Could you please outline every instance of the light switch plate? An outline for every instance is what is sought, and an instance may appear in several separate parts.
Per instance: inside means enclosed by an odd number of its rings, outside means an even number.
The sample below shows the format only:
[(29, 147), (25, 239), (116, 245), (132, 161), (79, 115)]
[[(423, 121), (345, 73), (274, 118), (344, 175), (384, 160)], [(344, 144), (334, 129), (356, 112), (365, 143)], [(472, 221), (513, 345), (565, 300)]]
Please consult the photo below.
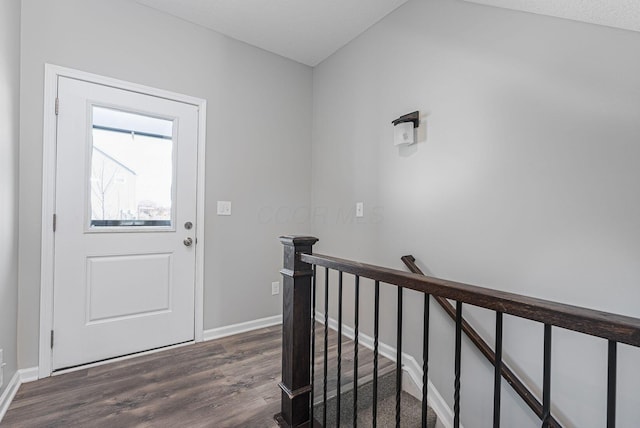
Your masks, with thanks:
[(272, 295), (276, 295), (279, 294), (280, 283), (278, 282), (272, 282)]
[(364, 217), (364, 209), (363, 202), (357, 202), (356, 205), (356, 217), (361, 218), (359, 217)]
[(231, 214), (231, 202), (229, 201), (217, 201), (217, 215), (226, 216), (230, 216)]

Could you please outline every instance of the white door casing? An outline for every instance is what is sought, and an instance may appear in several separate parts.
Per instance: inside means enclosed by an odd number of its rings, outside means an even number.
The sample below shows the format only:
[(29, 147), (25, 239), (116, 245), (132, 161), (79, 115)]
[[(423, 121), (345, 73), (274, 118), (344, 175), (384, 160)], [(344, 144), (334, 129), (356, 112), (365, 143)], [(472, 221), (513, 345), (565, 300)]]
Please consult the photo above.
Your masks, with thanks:
[[(54, 199), (45, 187), (43, 198), (43, 279), (41, 297), (40, 377), (47, 376), (54, 370), (129, 354), (187, 341), (202, 340), (202, 245), (194, 245), (199, 236), (202, 244), (203, 193), (204, 101), (85, 74), (48, 65), (48, 80), (53, 81), (51, 72), (55, 73), (60, 110), (57, 120), (57, 147), (54, 153)], [(173, 123), (173, 150), (171, 224), (159, 226), (97, 227), (91, 223), (91, 185), (92, 132), (94, 106), (165, 119)], [(52, 237), (48, 236), (47, 208), (56, 212), (56, 230)], [(46, 352), (46, 328), (55, 331), (53, 351)], [(190, 237), (194, 244), (186, 247), (182, 241)], [(187, 222), (193, 223), (193, 229), (184, 228)]]

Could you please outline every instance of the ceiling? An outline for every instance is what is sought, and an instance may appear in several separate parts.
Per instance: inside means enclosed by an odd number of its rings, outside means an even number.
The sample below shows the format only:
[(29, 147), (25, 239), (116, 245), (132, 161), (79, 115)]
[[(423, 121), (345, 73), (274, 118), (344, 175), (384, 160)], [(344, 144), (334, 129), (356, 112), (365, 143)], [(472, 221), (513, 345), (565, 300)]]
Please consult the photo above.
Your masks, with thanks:
[[(216, 31), (236, 39), (310, 66), (316, 65), (358, 36), (371, 26), (406, 2), (408, 0), (134, 0), (142, 4)], [(465, 0), (470, 2), (569, 19), (631, 30), (640, 31), (640, 0)]]
[(636, 31), (640, 31), (640, 0), (465, 0), (471, 2), (551, 16), (619, 28)]
[(310, 66), (316, 65), (362, 33), (371, 26), (408, 0), (136, 0), (137, 2), (222, 33), (231, 37)]

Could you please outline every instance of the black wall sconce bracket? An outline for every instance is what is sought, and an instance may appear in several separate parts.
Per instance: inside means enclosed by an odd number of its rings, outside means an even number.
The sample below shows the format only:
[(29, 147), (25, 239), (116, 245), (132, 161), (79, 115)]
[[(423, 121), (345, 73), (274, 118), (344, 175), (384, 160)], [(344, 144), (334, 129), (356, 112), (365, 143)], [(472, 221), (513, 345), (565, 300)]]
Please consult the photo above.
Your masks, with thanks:
[(419, 111), (416, 111), (402, 116), (391, 122), (395, 126), (401, 123), (408, 122), (413, 122), (415, 129), (419, 126), (420, 119), (419, 118)]

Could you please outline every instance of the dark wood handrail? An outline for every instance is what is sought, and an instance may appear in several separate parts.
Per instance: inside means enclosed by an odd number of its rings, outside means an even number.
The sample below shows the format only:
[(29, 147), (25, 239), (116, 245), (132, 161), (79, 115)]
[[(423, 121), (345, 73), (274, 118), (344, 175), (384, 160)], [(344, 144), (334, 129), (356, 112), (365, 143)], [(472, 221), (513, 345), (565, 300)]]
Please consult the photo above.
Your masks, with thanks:
[(324, 255), (300, 253), (300, 261), (356, 275), (389, 284), (496, 311), (590, 335), (634, 346), (640, 347), (640, 319), (521, 295), (476, 286), (362, 263)]
[[(543, 409), (542, 405), (533, 394), (515, 374), (510, 368), (503, 363), (501, 367), (501, 372), (502, 376), (506, 381), (539, 418), (543, 419)], [(462, 321), (462, 329), (471, 341), (493, 366), (497, 365), (494, 351), (490, 347), (464, 318)], [(444, 298), (437, 296), (432, 296), (450, 317), (455, 321), (456, 317), (456, 308)], [(400, 258), (412, 273), (424, 276), (424, 274), (415, 263), (415, 258), (411, 255), (407, 255)], [(562, 426), (552, 415), (549, 420), (549, 426), (552, 428), (561, 428)]]

